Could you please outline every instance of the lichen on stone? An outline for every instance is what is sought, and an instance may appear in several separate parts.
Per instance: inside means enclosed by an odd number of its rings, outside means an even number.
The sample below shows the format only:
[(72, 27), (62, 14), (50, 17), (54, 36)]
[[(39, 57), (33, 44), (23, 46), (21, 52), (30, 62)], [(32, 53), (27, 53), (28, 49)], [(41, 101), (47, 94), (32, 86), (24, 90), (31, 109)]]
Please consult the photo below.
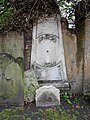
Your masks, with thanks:
[(25, 83), (24, 95), (25, 101), (30, 102), (34, 101), (35, 97), (35, 92), (38, 87), (39, 87), (37, 79), (33, 70), (30, 71), (30, 70), (26, 71), (25, 72), (25, 80), (24, 85)]

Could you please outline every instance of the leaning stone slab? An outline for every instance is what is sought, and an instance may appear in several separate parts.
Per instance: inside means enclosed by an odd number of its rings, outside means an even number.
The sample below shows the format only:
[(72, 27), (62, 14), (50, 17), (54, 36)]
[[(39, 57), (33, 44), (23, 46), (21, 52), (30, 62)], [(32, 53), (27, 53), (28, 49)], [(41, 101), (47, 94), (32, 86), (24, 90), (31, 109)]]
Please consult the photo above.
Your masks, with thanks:
[(32, 70), (27, 70), (29, 71), (25, 71), (25, 85), (24, 98), (26, 102), (31, 102), (35, 100), (35, 92), (38, 87), (39, 87), (37, 79), (35, 75), (35, 72)]
[(35, 98), (36, 102), (36, 106), (48, 107), (49, 106), (55, 106), (60, 105), (60, 93), (59, 89), (55, 88), (54, 86), (50, 85), (51, 86), (46, 86), (40, 87), (40, 88), (36, 90), (36, 97)]

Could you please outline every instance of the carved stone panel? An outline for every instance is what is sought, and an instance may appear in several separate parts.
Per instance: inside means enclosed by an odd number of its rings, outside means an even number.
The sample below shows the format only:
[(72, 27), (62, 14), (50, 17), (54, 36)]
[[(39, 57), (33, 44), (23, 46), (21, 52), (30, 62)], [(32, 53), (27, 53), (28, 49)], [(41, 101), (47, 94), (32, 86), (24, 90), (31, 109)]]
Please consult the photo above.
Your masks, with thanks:
[(67, 79), (65, 63), (64, 52), (62, 36), (61, 28), (60, 19), (57, 15), (57, 17), (53, 16), (53, 17), (48, 18), (43, 21), (42, 20), (38, 20), (38, 23), (34, 26), (33, 27), (33, 39), (32, 46), (31, 63), (31, 67), (33, 67), (36, 73), (38, 80), (65, 80)]

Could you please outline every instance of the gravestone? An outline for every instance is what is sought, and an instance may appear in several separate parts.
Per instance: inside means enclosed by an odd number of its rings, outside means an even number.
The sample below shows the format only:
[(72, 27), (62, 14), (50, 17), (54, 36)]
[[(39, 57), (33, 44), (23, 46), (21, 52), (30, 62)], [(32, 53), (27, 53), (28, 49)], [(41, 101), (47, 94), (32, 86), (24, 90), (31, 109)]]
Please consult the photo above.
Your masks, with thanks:
[[(64, 83), (68, 83), (67, 80), (67, 76), (65, 62), (64, 50), (61, 25), (60, 16), (59, 14), (54, 14), (50, 16), (46, 15), (44, 19), (44, 17), (39, 18), (36, 23), (33, 24), (33, 37), (32, 44), (31, 61), (31, 67), (34, 71), (37, 78), (38, 82), (41, 87), (40, 88), (36, 90), (36, 99), (35, 97), (36, 102), (36, 106), (46, 106), (59, 105), (60, 103), (60, 96), (59, 89), (56, 89), (59, 88), (62, 89), (62, 86), (64, 86), (63, 90), (66, 87)], [(50, 83), (50, 86), (48, 86), (48, 83)], [(70, 86), (68, 85), (67, 85), (68, 87)], [(57, 82), (57, 87), (56, 85)], [(57, 88), (55, 88), (56, 86)], [(52, 85), (54, 86), (51, 86)]]
[(10, 31), (6, 34), (0, 35), (0, 104), (5, 104), (16, 105), (20, 105), (24, 104), (24, 74), (23, 70), (24, 72), (23, 65), (23, 55), (24, 45), (23, 34), (16, 31)]
[(64, 51), (62, 35), (61, 24), (60, 19), (60, 15), (53, 15), (44, 19), (40, 18), (37, 22), (38, 23), (33, 26), (33, 38), (32, 45), (31, 62), (31, 66), (34, 70), (37, 77), (38, 81), (60, 81), (62, 82), (67, 80), (66, 68), (65, 63)]
[(23, 79), (24, 79), (22, 75), (22, 70), (16, 61), (14, 57), (9, 54), (5, 53), (0, 53), (0, 103), (5, 104), (7, 103), (12, 105), (13, 104), (19, 104), (19, 105), (23, 104), (24, 95), (23, 94)]
[(51, 86), (46, 86), (40, 87), (40, 88), (36, 90), (36, 97), (35, 98), (36, 102), (36, 106), (48, 107), (49, 106), (55, 106), (60, 105), (60, 93), (59, 89), (55, 88), (54, 86), (50, 85)]

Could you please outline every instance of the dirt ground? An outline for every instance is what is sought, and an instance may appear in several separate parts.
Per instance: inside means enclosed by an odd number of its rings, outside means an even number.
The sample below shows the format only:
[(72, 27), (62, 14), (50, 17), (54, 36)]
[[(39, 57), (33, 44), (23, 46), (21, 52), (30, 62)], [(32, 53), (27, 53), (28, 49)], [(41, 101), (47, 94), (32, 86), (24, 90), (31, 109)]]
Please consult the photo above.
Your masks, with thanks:
[[(86, 96), (85, 97), (79, 96), (76, 96), (69, 98), (69, 102), (68, 99), (64, 98), (61, 98), (61, 102), (60, 106), (56, 107), (52, 107), (52, 108), (56, 108), (57, 110), (60, 109), (64, 110), (68, 113), (74, 115), (75, 115), (77, 120), (90, 120), (90, 97)], [(36, 112), (40, 109), (48, 109), (46, 108), (37, 107), (36, 108), (35, 103), (31, 103), (28, 107), (28, 105), (25, 106), (26, 111), (32, 115), (32, 111), (35, 112)], [(35, 117), (37, 116), (31, 116), (31, 119), (34, 120), (39, 120)]]
[[(48, 119), (43, 119), (43, 115), (45, 114), (42, 114), (42, 111), (47, 110), (45, 109), (51, 108), (57, 110), (57, 111), (60, 110), (62, 111), (63, 110), (68, 114), (74, 115), (75, 116), (77, 120), (90, 120), (90, 96), (83, 96), (85, 97), (78, 95), (77, 97), (76, 95), (72, 97), (67, 98), (69, 97), (61, 97), (61, 102), (60, 106), (48, 107), (49, 108), (43, 107), (36, 107), (35, 102), (29, 103), (30, 104), (26, 104), (22, 107), (24, 108), (24, 113), (27, 114), (28, 114), (28, 115), (31, 119), (32, 120), (46, 120)], [(7, 108), (12, 109), (16, 108), (16, 106), (0, 105), (0, 112)], [(11, 119), (6, 119), (9, 120)], [(22, 112), (21, 114), (23, 114)]]

